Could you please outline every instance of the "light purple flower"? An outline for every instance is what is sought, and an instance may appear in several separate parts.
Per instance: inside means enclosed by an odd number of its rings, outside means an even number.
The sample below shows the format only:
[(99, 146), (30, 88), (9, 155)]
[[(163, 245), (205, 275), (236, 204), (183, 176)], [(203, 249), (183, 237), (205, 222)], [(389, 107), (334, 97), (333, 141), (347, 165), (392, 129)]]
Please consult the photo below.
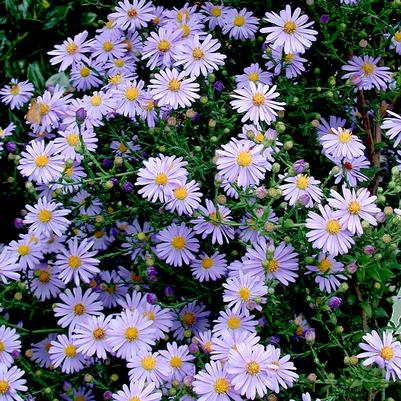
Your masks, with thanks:
[(224, 25), (222, 29), (223, 34), (229, 34), (229, 38), (244, 41), (249, 39), (253, 40), (258, 27), (259, 19), (254, 16), (253, 13), (244, 8), (239, 11), (236, 9), (232, 8), (227, 10), (224, 17)]
[(14, 108), (19, 109), (28, 102), (34, 92), (34, 88), (33, 84), (28, 81), (19, 82), (15, 79), (11, 79), (10, 85), (5, 85), (0, 91), (0, 95), (1, 101), (5, 104), (9, 106), (12, 111)]
[(322, 198), (323, 192), (318, 186), (321, 182), (313, 177), (305, 174), (299, 174), (294, 177), (285, 177), (285, 184), (281, 185), (280, 188), (283, 192), (284, 199), (289, 202), (290, 207), (291, 206), (295, 205), (301, 196), (308, 195), (309, 198), (307, 204), (306, 202), (305, 207), (309, 208), (313, 207), (314, 202), (320, 203)]
[(386, 130), (386, 135), (389, 139), (394, 140), (394, 142), (393, 147), (397, 147), (400, 144), (401, 140), (401, 115), (395, 113), (387, 109), (387, 113), (392, 117), (385, 118), (381, 126), (382, 129)]
[(154, 18), (153, 7), (152, 3), (144, 0), (132, 0), (132, 3), (128, 0), (124, 0), (119, 2), (114, 13), (109, 14), (109, 18), (114, 20), (117, 27), (123, 30), (132, 31), (140, 29), (147, 26), (149, 21), (150, 21)]

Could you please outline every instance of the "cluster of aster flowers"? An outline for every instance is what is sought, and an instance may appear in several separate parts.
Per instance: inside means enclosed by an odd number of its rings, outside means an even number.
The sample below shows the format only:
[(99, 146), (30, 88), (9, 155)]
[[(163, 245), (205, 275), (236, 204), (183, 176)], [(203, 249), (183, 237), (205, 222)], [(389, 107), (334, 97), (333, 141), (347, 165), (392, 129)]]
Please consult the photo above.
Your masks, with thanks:
[[(30, 139), (19, 156), (17, 168), (37, 200), (25, 206), (21, 235), (0, 250), (0, 278), (4, 284), (19, 280), (37, 301), (53, 303), (52, 314), (59, 330), (31, 344), (28, 354), (31, 360), (43, 369), (58, 369), (64, 374), (74, 374), (114, 360), (127, 370), (122, 388), (104, 398), (119, 401), (156, 401), (179, 394), (181, 400), (221, 401), (263, 398), (293, 387), (299, 378), (295, 364), (275, 339), (262, 335), (270, 296), (311, 276), (334, 310), (342, 301), (332, 295), (353, 273), (346, 258), (363, 235), (386, 220), (377, 203), (378, 197), (359, 185), (369, 179), (362, 170), (369, 166), (366, 148), (355, 126), (336, 116), (316, 120), (315, 133), (324, 156), (335, 165), (328, 177), (341, 186), (330, 188), (311, 175), (311, 168), (303, 159), (288, 164), (287, 151), (292, 147), (282, 139), (277, 119), (284, 115), (286, 105), (277, 89), (279, 79), (292, 80), (306, 71), (306, 53), (318, 36), (312, 22), (299, 8), (268, 12), (261, 22), (250, 11), (207, 2), (200, 7), (187, 3), (181, 8), (166, 9), (143, 0), (123, 0), (108, 17), (107, 23), (91, 38), (86, 30), (50, 50), (50, 63), (68, 76), (72, 91), (56, 84), (32, 100), (33, 84), (14, 80), (0, 90), (0, 100), (12, 110), (28, 106), (26, 118)], [(227, 142), (219, 145), (210, 164), (215, 187), (211, 192), (194, 173), (193, 162), (164, 146), (152, 154), (144, 151), (141, 130), (155, 133), (158, 126), (167, 127), (185, 108), (189, 117), (213, 81), (210, 77), (226, 64), (227, 55), (222, 53), (223, 41), (252, 41), (259, 30), (265, 39), (257, 61), (235, 75), (227, 105), (242, 124)], [(113, 170), (104, 187), (112, 190), (119, 182), (112, 175), (135, 178), (122, 184), (124, 191), (136, 197), (144, 211), (127, 210), (127, 219), (103, 219), (103, 211), (114, 212), (91, 188), (108, 174), (108, 160), (99, 161), (96, 152), (104, 147), (101, 131), (116, 122), (126, 121), (136, 132), (117, 132), (106, 146), (117, 166), (125, 166), (126, 172)], [(22, 349), (17, 329), (0, 325), (0, 395), (7, 401), (22, 399), (18, 392), (27, 391), (22, 370), (13, 364)], [(401, 347), (389, 332), (380, 337), (375, 330), (361, 342), (365, 367), (374, 363), (386, 372), (386, 380), (401, 380)], [(343, 68), (355, 91), (387, 89), (393, 82), (388, 67), (379, 66), (380, 59), (366, 55), (353, 57)], [(180, 271), (206, 293), (170, 305), (153, 291), (153, 283), (173, 277)], [(401, 140), (401, 116), (391, 111), (381, 126), (397, 148)], [(314, 330), (301, 314), (287, 320), (295, 327), (295, 337), (313, 342)], [(71, 400), (93, 400), (91, 387), (66, 388)], [(279, 232), (282, 226), (290, 229), (305, 228), (305, 234), (298, 242)], [(0, 130), (0, 141), (12, 136), (16, 127), (13, 123)], [(211, 295), (219, 307), (209, 309), (201, 297)], [(174, 297), (173, 288), (166, 285), (164, 294), (168, 301)], [(145, 283), (135, 267), (146, 265)], [(228, 255), (228, 247), (235, 242), (240, 250)], [(220, 92), (224, 83), (215, 82), (213, 90)], [(399, 53), (397, 34), (391, 44)], [(302, 401), (311, 401), (310, 393), (303, 393)], [(274, 185), (267, 189), (265, 184), (271, 176)], [(297, 214), (297, 226), (287, 216)], [(311, 252), (305, 263), (302, 252)], [(174, 283), (176, 294), (182, 283)], [(341, 1), (349, 6), (358, 1)]]

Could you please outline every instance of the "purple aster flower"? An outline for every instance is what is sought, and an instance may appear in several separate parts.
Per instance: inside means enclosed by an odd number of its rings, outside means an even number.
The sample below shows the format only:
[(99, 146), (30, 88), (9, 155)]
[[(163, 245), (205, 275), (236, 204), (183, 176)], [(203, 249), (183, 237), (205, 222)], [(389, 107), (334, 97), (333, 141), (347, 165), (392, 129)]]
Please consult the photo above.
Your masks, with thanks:
[(208, 22), (209, 30), (214, 30), (217, 26), (223, 29), (224, 23), (225, 14), (227, 11), (227, 9), (222, 2), (219, 6), (210, 2), (206, 2), (202, 4), (201, 11), (205, 14), (204, 22)]
[(34, 92), (34, 88), (33, 84), (28, 81), (19, 82), (15, 79), (11, 79), (10, 85), (5, 85), (0, 91), (0, 95), (1, 101), (5, 104), (9, 106), (12, 111), (14, 108), (19, 109), (28, 102)]
[(274, 48), (281, 46), (283, 46), (285, 53), (303, 53), (312, 46), (312, 42), (316, 40), (317, 31), (309, 28), (313, 25), (313, 21), (307, 22), (309, 18), (305, 15), (301, 15), (301, 10), (298, 6), (292, 14), (290, 5), (286, 5), (285, 10), (281, 10), (279, 14), (272, 12), (266, 13), (264, 20), (274, 25), (273, 27), (267, 27), (260, 30), (261, 33), (269, 33), (265, 41), (268, 43), (272, 43)]
[(174, 58), (176, 61), (173, 66), (178, 66), (182, 65), (185, 73), (192, 77), (197, 77), (200, 75), (206, 76), (214, 70), (218, 69), (220, 65), (224, 65), (224, 60), (227, 56), (216, 51), (222, 46), (217, 39), (213, 39), (210, 34), (201, 40), (198, 34), (195, 34), (193, 38), (187, 40), (177, 45), (176, 49), (174, 51)]
[(198, 304), (194, 301), (184, 306), (178, 313), (178, 318), (175, 319), (171, 330), (174, 336), (178, 340), (183, 340), (185, 336), (185, 331), (190, 330), (192, 335), (196, 336), (209, 328), (209, 319), (210, 312), (206, 310), (205, 304)]
[(320, 203), (322, 198), (323, 192), (318, 186), (321, 182), (313, 177), (305, 174), (299, 174), (294, 177), (285, 177), (285, 184), (281, 185), (280, 188), (283, 192), (284, 199), (289, 202), (290, 207), (291, 206), (295, 205), (302, 196), (307, 195), (309, 198), (305, 205), (305, 207), (309, 208), (313, 207), (313, 202)]
[(226, 310), (220, 311), (218, 319), (214, 320), (213, 335), (220, 336), (226, 331), (231, 332), (241, 332), (246, 331), (250, 333), (256, 332), (256, 327), (258, 323), (253, 315), (247, 315), (241, 312), (235, 312), (228, 308)]
[(123, 40), (124, 40), (123, 36), (121, 35), (121, 31), (105, 31), (100, 34), (95, 36), (91, 43), (92, 45), (92, 52), (91, 56), (99, 62), (104, 63), (111, 60), (123, 57), (127, 51), (127, 47)]
[(358, 344), (364, 352), (357, 355), (358, 358), (368, 358), (361, 363), (365, 366), (368, 366), (374, 363), (378, 365), (381, 369), (385, 369), (386, 373), (386, 380), (388, 381), (391, 377), (394, 381), (401, 380), (401, 345), (399, 341), (394, 341), (393, 334), (390, 332), (383, 333), (381, 338), (379, 335), (374, 329), (371, 333), (367, 333), (362, 339), (366, 342)]
[(77, 347), (70, 338), (63, 334), (62, 335), (58, 335), (56, 340), (51, 341), (51, 346), (49, 350), (50, 357), (52, 364), (55, 368), (61, 366), (61, 371), (68, 374), (76, 372), (82, 370), (85, 364), (85, 356), (77, 351)]
[(126, 80), (122, 85), (117, 88), (113, 90), (113, 96), (115, 100), (117, 113), (131, 118), (142, 114), (142, 91), (145, 83), (141, 80), (135, 81)]
[(193, 374), (194, 370), (194, 366), (192, 362), (195, 358), (193, 355), (190, 355), (188, 346), (184, 345), (178, 346), (176, 342), (171, 343), (166, 343), (166, 350), (160, 350), (159, 352), (166, 361), (169, 367), (168, 376), (167, 380), (170, 382), (173, 380), (181, 381), (189, 374)]
[(237, 391), (234, 391), (231, 381), (232, 376), (228, 375), (226, 365), (225, 365), (212, 361), (206, 364), (202, 370), (194, 376), (193, 388), (195, 393), (198, 393), (200, 401), (212, 401), (216, 400), (221, 401), (241, 401), (242, 399)]
[(9, 283), (8, 279), (16, 281), (20, 279), (20, 273), (18, 273), (21, 269), (18, 263), (16, 255), (9, 252), (8, 248), (3, 248), (0, 253), (0, 278), (2, 283), (7, 284)]
[(115, 100), (113, 95), (110, 90), (106, 92), (100, 91), (94, 91), (91, 96), (85, 95), (83, 99), (83, 106), (87, 112), (88, 119), (95, 125), (99, 125), (98, 121), (99, 121), (105, 116), (112, 112), (115, 105)]
[[(24, 371), (15, 366), (8, 368), (6, 365), (0, 364), (0, 393), (2, 400), (7, 401), (23, 401), (23, 398), (16, 392), (24, 392), (28, 390), (27, 386), (25, 386), (26, 380), (20, 378), (24, 375)], [(25, 400), (28, 398), (24, 398)]]
[(319, 205), (320, 215), (312, 211), (309, 211), (305, 226), (311, 230), (306, 234), (307, 238), (311, 241), (314, 248), (321, 249), (325, 252), (329, 252), (333, 256), (347, 253), (354, 243), (351, 233), (339, 221), (334, 215), (333, 210), (328, 206)]
[(244, 69), (244, 73), (240, 75), (236, 75), (237, 88), (249, 87), (249, 82), (253, 82), (255, 85), (259, 83), (267, 85), (272, 85), (272, 74), (268, 72), (263, 71), (260, 67), (258, 63), (253, 63), (248, 67)]
[(345, 227), (353, 234), (357, 233), (359, 235), (363, 235), (363, 229), (361, 223), (361, 219), (376, 227), (377, 223), (375, 216), (381, 210), (374, 204), (377, 198), (376, 196), (372, 196), (366, 188), (362, 188), (355, 192), (355, 189), (349, 190), (344, 185), (342, 189), (343, 195), (342, 197), (337, 191), (331, 190), (330, 192), (331, 198), (327, 200), (330, 207), (337, 209), (334, 213), (333, 216), (339, 219), (340, 223)]
[(318, 137), (319, 139), (328, 134), (334, 134), (333, 130), (331, 129), (338, 127), (344, 127), (346, 123), (346, 120), (336, 116), (332, 115), (331, 115), (328, 122), (325, 118), (321, 118), (319, 122), (319, 126), (317, 128)]
[(267, 69), (274, 69), (274, 75), (278, 76), (284, 70), (286, 78), (290, 79), (302, 74), (305, 70), (304, 63), (308, 61), (298, 53), (284, 53), (282, 45), (276, 48), (270, 48), (261, 56), (264, 58), (270, 60), (266, 64)]
[(393, 117), (385, 118), (381, 126), (382, 129), (386, 130), (386, 135), (389, 139), (394, 140), (395, 140), (393, 146), (393, 147), (397, 147), (400, 144), (401, 140), (401, 115), (395, 113), (387, 109), (387, 113)]
[(194, 211), (198, 209), (201, 201), (202, 194), (200, 191), (199, 184), (193, 180), (189, 182), (182, 183), (173, 189), (171, 197), (166, 199), (166, 203), (165, 208), (172, 212), (176, 211), (180, 217), (183, 214), (192, 215)]
[(14, 362), (13, 353), (17, 352), (21, 350), (21, 342), (19, 336), (14, 328), (7, 327), (4, 325), (0, 325), (0, 364), (7, 368), (11, 366)]
[(350, 187), (356, 187), (358, 184), (358, 182), (362, 182), (368, 180), (368, 177), (363, 174), (360, 170), (371, 166), (369, 161), (364, 155), (356, 158), (346, 159), (335, 159), (328, 157), (336, 164), (339, 169), (338, 173), (335, 174), (335, 184), (339, 183), (343, 180), (349, 183)]
[(197, 92), (199, 91), (199, 84), (194, 82), (196, 78), (192, 77), (186, 78), (186, 71), (179, 72), (176, 68), (171, 69), (167, 68), (155, 74), (155, 77), (151, 79), (148, 87), (154, 99), (158, 101), (159, 106), (169, 105), (174, 109), (181, 107), (190, 107), (195, 100), (200, 98), (200, 96)]
[(374, 88), (381, 90), (385, 90), (392, 79), (392, 75), (390, 71), (389, 67), (383, 67), (378, 65), (381, 59), (380, 57), (374, 58), (371, 56), (366, 55), (364, 56), (353, 56), (349, 63), (343, 66), (342, 70), (348, 72), (341, 77), (344, 79), (351, 79), (351, 82), (356, 86), (355, 90), (370, 90)]
[(251, 400), (255, 400), (256, 396), (263, 398), (266, 394), (271, 383), (269, 378), (268, 363), (270, 354), (265, 350), (263, 346), (259, 344), (252, 346), (245, 343), (237, 344), (237, 347), (230, 352), (227, 364), (227, 372), (232, 376), (232, 382), (235, 391), (237, 391), (242, 395)]
[(224, 241), (228, 242), (234, 238), (234, 228), (229, 225), (229, 224), (232, 219), (231, 215), (231, 210), (224, 206), (220, 205), (216, 205), (210, 200), (206, 199), (206, 207), (200, 206), (199, 211), (200, 215), (191, 221), (194, 226), (194, 230), (197, 234), (201, 234), (204, 240), (208, 235), (212, 234), (212, 243), (216, 243), (222, 245)]
[(148, 401), (158, 401), (162, 398), (162, 393), (158, 391), (155, 391), (155, 383), (145, 383), (145, 381), (131, 381), (129, 387), (127, 385), (123, 385), (122, 390), (117, 391), (117, 393), (113, 394), (113, 399), (116, 401), (129, 401), (133, 400)]
[(194, 277), (201, 282), (205, 281), (207, 282), (210, 280), (215, 281), (219, 279), (225, 275), (226, 271), (227, 262), (225, 258), (226, 255), (215, 252), (213, 255), (209, 256), (205, 253), (203, 253), (193, 260), (192, 261), (190, 267), (191, 267), (191, 271)]
[(269, 281), (275, 279), (288, 286), (289, 282), (295, 282), (295, 278), (299, 275), (295, 272), (299, 269), (298, 260), (298, 255), (294, 250), (293, 245), (288, 245), (284, 242), (281, 242), (279, 246), (275, 247), (264, 238), (260, 238), (259, 242), (254, 244), (246, 253), (243, 262), (243, 269), (245, 273), (258, 277), (262, 277), (266, 276)]
[(153, 9), (153, 5), (149, 2), (149, 3), (144, 0), (132, 0), (132, 3), (128, 0), (124, 0), (119, 2), (114, 13), (109, 14), (109, 18), (114, 20), (117, 27), (122, 30), (126, 30), (131, 31), (137, 30), (147, 26), (149, 21), (151, 21), (154, 17)]
[(216, 153), (218, 157), (216, 164), (218, 170), (222, 177), (231, 183), (236, 183), (239, 187), (244, 188), (248, 187), (250, 185), (258, 185), (260, 181), (264, 178), (267, 163), (266, 159), (263, 155), (263, 145), (255, 145), (252, 141), (246, 140), (239, 140), (234, 138), (232, 141), (225, 145), (222, 145), (222, 149), (217, 150)]
[(94, 243), (86, 239), (81, 240), (78, 244), (78, 238), (68, 240), (66, 247), (57, 255), (56, 265), (59, 271), (58, 277), (66, 284), (74, 280), (75, 285), (79, 286), (81, 282), (88, 283), (92, 277), (100, 271), (97, 266), (100, 262), (99, 260), (93, 257), (98, 253), (95, 251), (90, 251)]
[(391, 39), (390, 49), (395, 49), (396, 53), (399, 55), (401, 55), (401, 31), (399, 30), (397, 30), (394, 34)]
[(174, 188), (180, 185), (185, 180), (188, 173), (184, 167), (188, 164), (180, 157), (171, 156), (169, 157), (161, 154), (156, 158), (152, 157), (144, 161), (145, 166), (138, 170), (138, 178), (135, 185), (145, 186), (138, 191), (143, 197), (154, 203), (158, 200), (162, 202), (172, 197)]
[(234, 90), (234, 94), (230, 96), (235, 99), (230, 102), (231, 106), (240, 113), (245, 113), (241, 120), (243, 122), (250, 120), (257, 125), (260, 121), (264, 121), (268, 124), (276, 120), (277, 113), (276, 111), (284, 110), (285, 103), (271, 100), (277, 98), (280, 94), (276, 90), (276, 85), (270, 87), (266, 85), (259, 83), (256, 86), (253, 82), (249, 82), (249, 87)]
[(58, 323), (62, 328), (69, 327), (70, 331), (74, 328), (76, 324), (85, 322), (86, 319), (91, 316), (96, 316), (100, 315), (103, 309), (103, 305), (99, 300), (98, 294), (93, 292), (89, 287), (84, 294), (81, 287), (75, 287), (72, 292), (69, 288), (63, 293), (61, 293), (59, 297), (62, 302), (56, 304), (55, 309), (54, 307), (55, 317), (59, 318)]
[(48, 368), (51, 366), (52, 362), (50, 359), (49, 351), (51, 347), (51, 342), (57, 339), (57, 333), (50, 333), (47, 337), (37, 343), (31, 344), (32, 348), (32, 361), (37, 363), (43, 368)]
[(323, 136), (319, 139), (322, 145), (324, 152), (331, 156), (335, 158), (346, 158), (350, 159), (356, 157), (363, 156), (365, 149), (365, 147), (361, 140), (355, 135), (353, 135), (351, 130), (338, 127), (338, 130), (332, 127), (331, 132)]
[(340, 280), (347, 280), (347, 277), (342, 274), (344, 271), (344, 267), (343, 263), (337, 261), (331, 256), (323, 252), (318, 255), (317, 266), (313, 265), (307, 265), (306, 267), (308, 271), (304, 274), (309, 274), (316, 273), (315, 281), (319, 286), (320, 292), (325, 290), (329, 293), (337, 290), (341, 283)]
[(77, 388), (78, 389), (74, 388), (71, 389), (71, 385), (69, 384), (68, 389), (64, 390), (69, 392), (70, 396), (66, 395), (61, 395), (61, 398), (65, 401), (95, 401), (95, 398), (91, 389), (85, 386), (81, 386)]
[(156, 239), (159, 243), (156, 245), (156, 249), (155, 251), (158, 257), (164, 260), (169, 264), (175, 266), (182, 266), (183, 263), (188, 265), (195, 257), (195, 253), (197, 253), (199, 249), (199, 241), (195, 238), (195, 232), (184, 224), (178, 225), (174, 223), (158, 233)]
[(108, 339), (108, 344), (116, 354), (116, 356), (126, 359), (130, 359), (136, 355), (139, 350), (150, 350), (151, 346), (155, 344), (155, 331), (152, 326), (153, 322), (146, 317), (142, 316), (137, 310), (125, 310), (110, 322), (110, 333)]
[(83, 61), (88, 61), (88, 58), (84, 54), (90, 52), (90, 43), (86, 41), (88, 34), (87, 30), (75, 35), (74, 39), (68, 38), (60, 45), (56, 45), (54, 50), (47, 53), (52, 56), (53, 56), (50, 60), (50, 64), (53, 65), (60, 64), (59, 71), (64, 71), (70, 66), (75, 63)]
[(236, 9), (232, 8), (227, 10), (224, 17), (224, 25), (222, 29), (223, 34), (229, 34), (229, 38), (232, 39), (244, 41), (249, 39), (250, 40), (254, 39), (256, 31), (258, 27), (259, 19), (254, 16), (253, 13), (244, 8), (239, 11)]
[(227, 303), (228, 307), (232, 308), (233, 312), (238, 312), (240, 311), (249, 316), (249, 310), (247, 306), (250, 301), (256, 302), (255, 309), (260, 311), (262, 308), (261, 304), (266, 303), (265, 295), (267, 295), (268, 289), (263, 280), (256, 280), (254, 275), (248, 274), (244, 274), (240, 271), (237, 277), (229, 277), (225, 283), (223, 283), (224, 290), (223, 295), (223, 302)]

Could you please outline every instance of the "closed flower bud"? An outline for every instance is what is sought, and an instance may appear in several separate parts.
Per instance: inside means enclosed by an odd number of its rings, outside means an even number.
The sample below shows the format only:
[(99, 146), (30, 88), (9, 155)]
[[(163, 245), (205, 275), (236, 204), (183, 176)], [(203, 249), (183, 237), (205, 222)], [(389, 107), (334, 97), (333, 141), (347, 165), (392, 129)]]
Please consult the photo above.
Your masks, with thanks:
[(341, 283), (341, 284), (338, 289), (339, 292), (346, 292), (349, 288), (349, 287), (348, 283), (345, 282)]
[(255, 196), (259, 199), (264, 199), (267, 195), (268, 194), (266, 188), (263, 186), (259, 186), (261, 187), (256, 188), (255, 192)]
[(280, 121), (276, 124), (275, 128), (278, 133), (283, 133), (286, 129), (286, 127), (284, 123)]
[(350, 274), (354, 274), (357, 271), (358, 267), (355, 262), (353, 263), (349, 263), (351, 264), (347, 265), (346, 269)]
[(336, 333), (338, 334), (342, 334), (344, 331), (344, 327), (342, 326), (337, 326), (335, 329)]
[(315, 330), (312, 328), (310, 328), (306, 330), (305, 335), (305, 339), (308, 344), (311, 345), (315, 342), (316, 336)]
[(283, 148), (285, 149), (283, 150), (289, 150), (293, 148), (294, 144), (294, 143), (291, 139), (290, 141), (286, 141), (284, 144)]
[(328, 300), (328, 306), (333, 309), (335, 309), (339, 308), (342, 302), (341, 298), (334, 296)]
[(221, 194), (222, 195), (218, 195), (217, 198), (217, 202), (222, 205), (225, 205), (227, 200), (226, 196)]
[(382, 237), (382, 241), (387, 244), (390, 243), (391, 243), (392, 239), (391, 235), (387, 234), (384, 234)]
[(375, 249), (373, 245), (366, 245), (365, 247), (364, 245), (363, 252), (367, 255), (372, 255), (375, 251)]
[(292, 166), (293, 169), (296, 174), (300, 174), (304, 172), (305, 171), (305, 167), (306, 165), (305, 160), (301, 159), (294, 162), (294, 164)]
[(311, 373), (307, 376), (307, 380), (312, 383), (315, 383), (317, 380), (317, 375), (315, 373)]
[(357, 356), (352, 356), (348, 359), (350, 359), (350, 365), (354, 366), (358, 364), (358, 360)]
[(379, 223), (384, 223), (384, 222), (386, 218), (386, 217), (385, 213), (381, 212), (378, 212), (375, 216), (376, 221)]

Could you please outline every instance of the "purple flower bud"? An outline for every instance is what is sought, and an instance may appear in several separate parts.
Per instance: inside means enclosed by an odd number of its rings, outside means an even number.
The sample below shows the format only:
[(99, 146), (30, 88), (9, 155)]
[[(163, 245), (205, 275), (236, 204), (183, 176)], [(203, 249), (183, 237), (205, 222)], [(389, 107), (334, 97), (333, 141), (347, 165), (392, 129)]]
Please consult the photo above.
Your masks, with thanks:
[(134, 185), (130, 182), (126, 182), (123, 184), (123, 188), (124, 192), (129, 193), (133, 191), (134, 187)]
[(23, 219), (19, 218), (16, 218), (14, 221), (14, 225), (16, 229), (20, 230), (23, 229), (24, 225)]
[(194, 377), (192, 376), (185, 376), (183, 380), (184, 385), (187, 387), (192, 387), (192, 384), (194, 380)]
[(14, 153), (17, 149), (17, 145), (13, 142), (7, 142), (5, 145), (5, 149), (10, 153)]
[(258, 319), (258, 326), (262, 328), (266, 326), (267, 324), (267, 320), (263, 315), (262, 317)]
[(269, 128), (265, 133), (265, 139), (269, 140), (270, 141), (275, 141), (277, 139), (278, 135), (277, 131), (271, 128)]
[(148, 266), (147, 269), (147, 274), (150, 275), (157, 275), (157, 273), (158, 273), (156, 268), (153, 266)]
[(87, 113), (85, 109), (83, 108), (79, 108), (76, 112), (76, 118), (79, 123), (80, 123), (84, 122), (87, 117)]
[(112, 400), (113, 398), (113, 394), (112, 392), (107, 390), (107, 391), (104, 392), (103, 395), (104, 400)]
[(251, 311), (255, 309), (257, 306), (256, 302), (253, 300), (248, 300), (246, 303), (246, 308)]
[(199, 348), (197, 344), (193, 343), (191, 343), (190, 345), (189, 343), (188, 349), (190, 353), (195, 354), (199, 353)]
[(113, 166), (113, 162), (111, 160), (107, 159), (103, 159), (102, 162), (102, 166), (107, 169), (111, 168)]
[(312, 345), (315, 341), (316, 337), (315, 330), (314, 328), (308, 328), (305, 332), (305, 339), (308, 344)]
[(266, 198), (267, 194), (267, 188), (266, 190), (265, 186), (261, 186), (257, 188), (256, 188), (255, 192), (255, 196), (260, 199), (262, 199)]
[(268, 340), (270, 344), (275, 345), (279, 345), (280, 341), (281, 340), (279, 335), (273, 335), (268, 339), (270, 340)]
[(330, 20), (330, 19), (329, 15), (323, 14), (322, 16), (321, 14), (320, 21), (320, 22), (325, 24), (329, 22)]
[(113, 186), (116, 186), (118, 183), (118, 179), (116, 178), (111, 178), (110, 181), (112, 182)]
[(173, 298), (174, 296), (174, 292), (172, 287), (168, 286), (166, 288), (165, 286), (164, 293), (167, 298)]
[(310, 201), (310, 196), (307, 194), (302, 194), (297, 200), (297, 204), (300, 206), (306, 206)]
[(358, 267), (356, 263), (354, 262), (352, 263), (351, 263), (346, 267), (347, 271), (351, 274), (353, 274), (357, 271)]
[(216, 81), (214, 84), (214, 89), (216, 92), (220, 92), (224, 90), (225, 86), (224, 85), (221, 81)]
[(341, 298), (334, 296), (328, 300), (328, 306), (333, 309), (335, 309), (339, 308), (342, 303), (342, 302)]
[(265, 52), (266, 50), (269, 46), (270, 45), (266, 42), (264, 42), (261, 47), (262, 52)]
[(374, 246), (370, 245), (366, 245), (363, 249), (363, 252), (367, 255), (373, 255), (371, 254), (375, 253), (375, 249)]
[(19, 350), (16, 350), (12, 351), (11, 355), (13, 359), (17, 359), (20, 355), (20, 351)]
[(156, 294), (152, 293), (148, 293), (147, 292), (146, 297), (147, 302), (153, 305), (157, 303), (158, 299)]
[(375, 216), (376, 219), (378, 223), (384, 223), (386, 219), (386, 216), (384, 212), (378, 212)]
[(63, 390), (67, 392), (67, 391), (71, 390), (72, 386), (70, 382), (66, 381), (64, 381), (63, 386)]
[(194, 116), (192, 118), (192, 122), (198, 122), (200, 119), (200, 114), (197, 112), (195, 112)]
[(295, 173), (300, 174), (304, 172), (305, 170), (306, 163), (305, 162), (303, 159), (301, 159), (294, 162), (293, 166), (292, 166)]

